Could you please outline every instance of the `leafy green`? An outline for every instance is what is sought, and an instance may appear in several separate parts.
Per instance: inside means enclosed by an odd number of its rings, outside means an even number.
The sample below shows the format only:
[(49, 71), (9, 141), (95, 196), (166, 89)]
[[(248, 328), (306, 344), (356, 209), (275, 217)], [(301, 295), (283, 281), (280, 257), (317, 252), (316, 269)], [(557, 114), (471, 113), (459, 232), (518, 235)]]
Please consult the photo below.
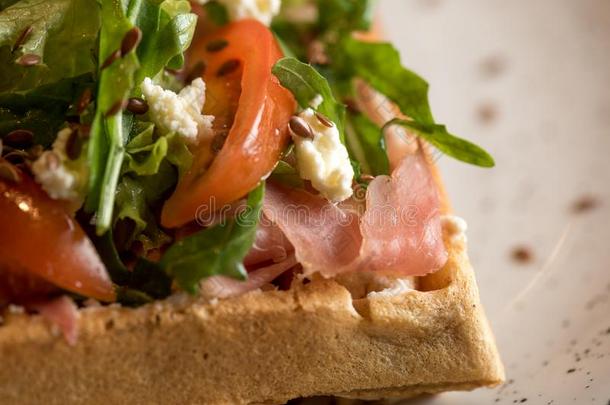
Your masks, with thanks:
[(225, 6), (221, 4), (217, 1), (209, 1), (203, 5), (208, 17), (215, 23), (215, 24), (219, 26), (226, 25), (230, 20), (228, 12)]
[(317, 111), (323, 114), (336, 124), (342, 139), (344, 139), (345, 106), (336, 100), (327, 80), (310, 65), (301, 62), (293, 58), (288, 57), (280, 60), (275, 64), (272, 70), (273, 74), (280, 80), (281, 84), (292, 92), (301, 108), (307, 108), (317, 96), (321, 96), (323, 100), (321, 104), (317, 107)]
[(304, 183), (303, 179), (299, 176), (298, 171), (292, 166), (284, 161), (280, 160), (270, 176), (271, 179), (282, 184), (295, 188), (300, 188), (304, 187)]
[(398, 51), (390, 43), (373, 43), (360, 41), (347, 36), (341, 43), (339, 48), (341, 68), (351, 75), (359, 76), (380, 92), (396, 103), (403, 113), (416, 121), (426, 124), (435, 124), (428, 101), (428, 83), (415, 73), (403, 67), (401, 63)]
[(369, 0), (317, 0), (317, 6), (319, 11), (317, 26), (319, 32), (323, 34), (332, 34), (339, 36), (352, 31), (361, 30), (367, 30), (371, 27), (373, 1)]
[(241, 279), (245, 279), (247, 274), (243, 265), (243, 260), (254, 242), (264, 196), (264, 184), (262, 184), (249, 194), (246, 209), (234, 219), (206, 229), (176, 243), (167, 250), (160, 263), (167, 273), (174, 278), (181, 288), (190, 293), (195, 294), (198, 290), (198, 284), (203, 278), (218, 275), (223, 275)]
[[(0, 92), (32, 89), (41, 85), (56, 82), (61, 79), (78, 76), (95, 70), (95, 62), (91, 56), (100, 25), (100, 16), (98, 4), (95, 0), (22, 0), (0, 11)], [(32, 54), (41, 57), (41, 63), (35, 66), (25, 67), (14, 63), (25, 54)], [(12, 51), (17, 40), (29, 26), (31, 31), (21, 44)]]
[(350, 155), (355, 156), (363, 172), (375, 176), (389, 174), (389, 162), (383, 134), (378, 126), (362, 114), (350, 114), (347, 132), (347, 144)]
[[(100, 37), (99, 55), (100, 67), (112, 53), (121, 48), (121, 43), (126, 33), (137, 26), (142, 31), (142, 42), (136, 51), (125, 55), (100, 72), (100, 79), (97, 100), (97, 109), (91, 132), (91, 141), (89, 145), (89, 160), (91, 164), (89, 190), (86, 208), (89, 212), (97, 212), (97, 234), (102, 234), (108, 230), (111, 223), (116, 189), (125, 155), (125, 149), (132, 119), (130, 114), (121, 112), (108, 116), (113, 107), (125, 100), (131, 94), (139, 94), (137, 89), (144, 77), (158, 75), (166, 65), (173, 68), (181, 67), (183, 62), (182, 54), (191, 41), (197, 17), (190, 13), (190, 6), (187, 0), (167, 0), (163, 1), (143, 0), (102, 1), (102, 26)], [(149, 152), (153, 152), (155, 157), (136, 168), (141, 172), (152, 173), (165, 149), (169, 150), (171, 145), (164, 145), (165, 141), (160, 141)]]
[(495, 166), (494, 159), (484, 150), (478, 146), (470, 142), (455, 136), (449, 133), (444, 125), (426, 124), (413, 121), (394, 119), (385, 125), (384, 130), (389, 127), (395, 125), (399, 125), (409, 129), (427, 141), (445, 154), (464, 162), (478, 166), (487, 168)]
[(135, 83), (141, 83), (145, 77), (154, 77), (165, 67), (176, 69), (181, 68), (184, 62), (183, 54), (190, 44), (193, 37), (197, 18), (195, 14), (190, 13), (190, 7), (187, 1), (163, 1), (159, 7), (151, 2), (144, 2), (136, 23), (144, 34), (140, 45), (137, 51), (141, 66), (136, 75)]

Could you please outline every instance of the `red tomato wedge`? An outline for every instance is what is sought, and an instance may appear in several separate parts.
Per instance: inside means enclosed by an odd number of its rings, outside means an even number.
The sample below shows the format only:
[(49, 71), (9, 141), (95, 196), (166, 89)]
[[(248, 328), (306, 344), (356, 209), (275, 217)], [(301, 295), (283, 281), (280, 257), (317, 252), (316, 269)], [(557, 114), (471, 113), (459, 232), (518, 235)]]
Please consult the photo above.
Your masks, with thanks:
[[(0, 277), (1, 291), (10, 287), (14, 280), (32, 280), (32, 286), (42, 286), (48, 291), (47, 283), (84, 296), (106, 301), (115, 301), (115, 294), (113, 285), (93, 245), (79, 225), (65, 210), (61, 202), (52, 199), (27, 175), (19, 173), (20, 181), (16, 182), (0, 180)], [(26, 291), (20, 281), (20, 291), (10, 291), (20, 296), (11, 298), (26, 298), (35, 291)]]
[(273, 169), (289, 139), (287, 125), (296, 108), (296, 103), (291, 93), (281, 86), (271, 71), (273, 66), (283, 55), (270, 29), (255, 20), (244, 20), (233, 23), (195, 39), (190, 49), (190, 66), (203, 62), (206, 66), (203, 78), (207, 85), (205, 113), (215, 115), (214, 128), (219, 135), (210, 143), (203, 143), (193, 152), (195, 156), (193, 166), (180, 181), (175, 192), (163, 208), (161, 220), (163, 226), (171, 228), (178, 227), (194, 220), (197, 215), (208, 214), (245, 196)]

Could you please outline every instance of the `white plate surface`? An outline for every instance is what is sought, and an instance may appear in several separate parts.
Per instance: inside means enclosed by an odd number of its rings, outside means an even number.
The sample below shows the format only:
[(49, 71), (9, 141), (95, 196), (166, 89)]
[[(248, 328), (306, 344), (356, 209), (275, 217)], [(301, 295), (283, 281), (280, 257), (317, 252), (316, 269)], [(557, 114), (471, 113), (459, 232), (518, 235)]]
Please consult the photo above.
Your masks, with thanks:
[[(610, 0), (381, 0), (379, 6), (387, 37), (400, 48), (404, 63), (431, 82), (431, 100), (437, 121), (447, 124), (452, 132), (477, 142), (491, 151), (498, 163), (494, 170), (484, 170), (464, 165), (445, 157), (440, 163), (456, 212), (468, 220), (471, 259), (477, 273), (482, 299), (493, 327), (510, 382), (498, 389), (443, 395), (408, 402), (429, 405), (454, 404), (610, 404)], [(523, 247), (531, 254), (530, 262), (513, 259), (514, 250)], [(574, 205), (584, 200), (590, 207), (575, 213)]]

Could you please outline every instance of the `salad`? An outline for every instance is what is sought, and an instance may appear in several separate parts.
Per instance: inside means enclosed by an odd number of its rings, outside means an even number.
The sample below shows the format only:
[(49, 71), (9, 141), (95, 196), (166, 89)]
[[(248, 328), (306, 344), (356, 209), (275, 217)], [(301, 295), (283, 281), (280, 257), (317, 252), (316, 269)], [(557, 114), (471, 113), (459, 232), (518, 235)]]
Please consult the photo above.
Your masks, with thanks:
[[(287, 289), (294, 278), (374, 270), (384, 273), (418, 277), (440, 269), (446, 260), (442, 237), (438, 194), (429, 167), (432, 149), (470, 164), (491, 168), (495, 162), (485, 150), (456, 136), (434, 120), (428, 100), (428, 83), (402, 65), (398, 51), (390, 44), (371, 39), (371, 0), (227, 0), (190, 2), (183, 0), (2, 0), (0, 8), (0, 306), (16, 304), (45, 314), (45, 305), (58, 299), (73, 308), (96, 301), (135, 306), (162, 299), (180, 291), (222, 299), (268, 285)], [(396, 221), (395, 212), (404, 212), (408, 220)]]

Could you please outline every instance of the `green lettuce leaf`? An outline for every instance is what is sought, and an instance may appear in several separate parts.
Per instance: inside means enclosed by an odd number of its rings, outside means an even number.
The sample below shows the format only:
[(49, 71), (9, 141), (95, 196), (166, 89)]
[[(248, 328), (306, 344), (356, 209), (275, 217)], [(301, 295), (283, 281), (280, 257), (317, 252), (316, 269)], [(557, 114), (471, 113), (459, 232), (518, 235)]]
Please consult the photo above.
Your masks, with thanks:
[(440, 151), (447, 155), (457, 159), (463, 162), (487, 168), (496, 166), (494, 160), (489, 153), (473, 143), (457, 137), (449, 133), (444, 125), (424, 124), (418, 122), (398, 119), (394, 119), (385, 125), (384, 130), (389, 127), (395, 125), (399, 125), (409, 129), (416, 134), (434, 146)]
[(173, 277), (180, 287), (193, 295), (198, 292), (199, 282), (204, 278), (216, 275), (223, 275), (244, 280), (247, 274), (243, 264), (243, 260), (254, 243), (256, 231), (258, 224), (264, 196), (264, 183), (249, 194), (246, 209), (235, 218), (199, 232), (176, 243), (167, 250), (160, 263), (169, 275)]
[[(100, 24), (100, 16), (98, 4), (95, 0), (21, 0), (0, 11), (0, 92), (32, 89), (41, 85), (56, 82), (61, 79), (78, 76), (95, 70), (95, 61), (92, 57)], [(41, 63), (35, 66), (26, 67), (14, 63), (25, 54), (32, 54), (41, 57)], [(30, 33), (22, 42), (21, 46), (14, 47), (17, 40), (28, 27), (32, 27)]]
[[(91, 167), (90, 172), (89, 195), (85, 206), (88, 211), (97, 213), (96, 222), (97, 233), (102, 234), (110, 228), (116, 189), (125, 155), (125, 149), (132, 119), (130, 114), (121, 112), (111, 116), (107, 114), (112, 108), (132, 94), (139, 95), (138, 87), (145, 76), (154, 76), (160, 73), (166, 65), (173, 68), (180, 67), (183, 62), (182, 53), (190, 43), (197, 18), (190, 12), (190, 6), (187, 0), (167, 0), (163, 1), (143, 0), (102, 1), (102, 26), (100, 37), (99, 55), (100, 67), (112, 53), (121, 48), (121, 43), (126, 33), (137, 26), (142, 31), (142, 41), (136, 52), (131, 52), (101, 71), (97, 100), (97, 109), (91, 132), (91, 139), (88, 150)], [(153, 150), (158, 157), (164, 149), (170, 149), (170, 145), (164, 146), (163, 140)], [(138, 170), (149, 173), (154, 170), (154, 166), (141, 166)], [(151, 159), (147, 164), (154, 163), (160, 159)]]

